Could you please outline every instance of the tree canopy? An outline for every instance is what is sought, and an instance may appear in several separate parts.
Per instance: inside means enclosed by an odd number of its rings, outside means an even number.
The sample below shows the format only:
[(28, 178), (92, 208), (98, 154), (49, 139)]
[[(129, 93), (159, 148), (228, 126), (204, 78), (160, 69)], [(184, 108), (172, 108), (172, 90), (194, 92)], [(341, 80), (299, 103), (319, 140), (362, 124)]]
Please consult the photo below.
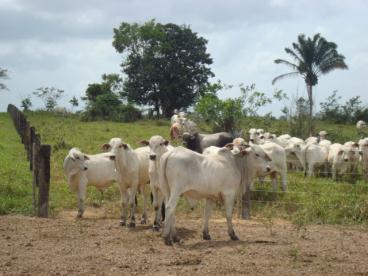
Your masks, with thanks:
[[(7, 69), (4, 69), (0, 67), (0, 79), (6, 79), (8, 78)], [(7, 86), (4, 83), (0, 82), (0, 90), (7, 90)]]
[(124, 93), (129, 101), (140, 104), (153, 106), (158, 116), (160, 108), (165, 116), (170, 116), (173, 110), (187, 107), (192, 105), (196, 101), (203, 91), (203, 87), (208, 83), (208, 79), (214, 75), (208, 66), (213, 63), (207, 51), (206, 45), (208, 41), (191, 30), (189, 26), (172, 24), (160, 24), (152, 20), (140, 25), (136, 23), (131, 24), (123, 22), (118, 28), (114, 29), (114, 34), (113, 45), (117, 51), (123, 55), (122, 69), (127, 77), (124, 81), (123, 86)]

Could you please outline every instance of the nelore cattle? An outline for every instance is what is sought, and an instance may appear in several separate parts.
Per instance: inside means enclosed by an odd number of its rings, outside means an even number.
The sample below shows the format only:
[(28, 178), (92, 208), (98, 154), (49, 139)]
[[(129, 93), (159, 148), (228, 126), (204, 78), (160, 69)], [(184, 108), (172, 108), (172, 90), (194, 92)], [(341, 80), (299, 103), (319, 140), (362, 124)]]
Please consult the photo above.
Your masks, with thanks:
[(78, 203), (78, 212), (77, 217), (82, 217), (84, 212), (84, 204), (86, 197), (86, 190), (88, 185), (95, 186), (98, 190), (102, 191), (111, 185), (115, 181), (118, 179), (115, 167), (115, 155), (108, 153), (102, 153), (94, 155), (87, 155), (83, 153), (77, 148), (72, 148), (65, 158), (63, 166), (64, 173), (67, 178), (70, 189), (77, 193)]
[(245, 185), (246, 178), (252, 176), (252, 170), (255, 170), (257, 166), (262, 166), (265, 171), (267, 170), (267, 161), (262, 159), (257, 156), (250, 147), (243, 149), (239, 152), (233, 153), (229, 148), (233, 145), (221, 148), (209, 147), (204, 154), (200, 154), (182, 147), (178, 147), (168, 152), (164, 153), (161, 159), (161, 163), (159, 175), (161, 188), (166, 199), (166, 215), (163, 233), (165, 244), (170, 245), (179, 240), (178, 236), (175, 229), (175, 210), (181, 194), (188, 199), (198, 200), (202, 198), (206, 199), (205, 214), (203, 232), (203, 239), (210, 240), (211, 238), (208, 227), (208, 221), (212, 210), (217, 202), (223, 202), (225, 206), (225, 210), (229, 237), (233, 240), (239, 240), (234, 231), (232, 223), (232, 212), (235, 198), (241, 185)]
[(110, 152), (114, 154), (118, 179), (122, 201), (122, 208), (120, 225), (124, 226), (126, 223), (128, 208), (128, 203), (131, 211), (130, 214), (130, 220), (129, 227), (135, 227), (135, 212), (136, 206), (135, 197), (138, 189), (141, 191), (144, 197), (144, 208), (141, 223), (145, 225), (147, 218), (146, 210), (149, 196), (146, 192), (146, 187), (149, 181), (148, 169), (149, 165), (149, 147), (144, 147), (138, 148), (134, 150), (127, 144), (123, 142), (121, 138), (113, 138), (101, 147), (105, 150), (110, 150)]

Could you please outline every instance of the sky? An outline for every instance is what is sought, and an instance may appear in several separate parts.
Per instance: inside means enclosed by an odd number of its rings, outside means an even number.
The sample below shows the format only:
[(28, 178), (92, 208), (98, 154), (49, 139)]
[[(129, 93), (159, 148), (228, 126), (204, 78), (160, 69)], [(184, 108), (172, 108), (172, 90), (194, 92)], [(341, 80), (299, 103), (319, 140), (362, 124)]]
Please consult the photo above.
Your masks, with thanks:
[[(134, 22), (143, 23), (153, 18), (162, 23), (188, 24), (194, 32), (208, 40), (207, 48), (213, 60), (211, 68), (215, 76), (212, 81), (220, 80), (227, 84), (255, 84), (257, 90), (271, 96), (275, 89), (281, 89), (292, 98), (298, 96), (306, 96), (306, 89), (303, 79), (299, 77), (281, 80), (274, 85), (271, 84), (272, 79), (280, 74), (289, 72), (289, 68), (273, 63), (276, 58), (291, 59), (283, 50), (297, 40), (299, 34), (310, 36), (319, 33), (329, 41), (335, 42), (338, 46), (338, 51), (345, 56), (349, 70), (337, 70), (320, 77), (318, 85), (314, 89), (317, 107), (336, 89), (343, 100), (360, 95), (364, 103), (368, 103), (368, 21), (366, 17), (368, 13), (368, 1), (364, 0), (220, 0), (88, 0), (0, 0), (0, 67), (8, 70), (9, 79), (0, 81), (8, 85), (9, 91), (0, 91), (0, 112), (6, 111), (9, 102), (20, 107), (20, 102), (39, 87), (53, 86), (65, 91), (58, 105), (70, 108), (69, 100), (75, 95), (78, 99), (84, 94), (88, 84), (101, 82), (101, 75), (105, 73), (121, 73), (120, 65), (122, 58), (112, 46), (113, 28), (117, 28), (122, 22)], [(286, 101), (281, 103), (274, 102), (262, 109), (260, 113), (271, 112), (278, 116), (282, 107), (291, 104)], [(240, 95), (239, 88), (220, 92), (220, 98), (235, 97)], [(43, 108), (42, 102), (32, 95), (33, 108)]]

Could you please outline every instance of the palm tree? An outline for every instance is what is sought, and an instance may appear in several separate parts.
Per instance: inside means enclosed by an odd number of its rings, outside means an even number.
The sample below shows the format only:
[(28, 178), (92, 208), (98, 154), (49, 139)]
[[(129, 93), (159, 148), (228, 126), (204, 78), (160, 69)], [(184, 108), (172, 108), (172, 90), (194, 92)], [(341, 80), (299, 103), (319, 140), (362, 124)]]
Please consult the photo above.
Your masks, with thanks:
[(298, 35), (298, 43), (293, 43), (292, 48), (285, 48), (286, 53), (293, 57), (295, 63), (282, 59), (277, 59), (273, 62), (277, 64), (284, 64), (291, 68), (294, 71), (277, 76), (273, 79), (272, 84), (281, 79), (288, 77), (300, 75), (303, 77), (306, 84), (309, 103), (309, 133), (312, 134), (312, 124), (313, 100), (312, 87), (318, 83), (319, 76), (326, 74), (336, 69), (348, 69), (348, 68), (344, 61), (345, 57), (337, 52), (337, 46), (334, 42), (329, 42), (318, 33), (312, 38), (306, 38), (304, 34)]

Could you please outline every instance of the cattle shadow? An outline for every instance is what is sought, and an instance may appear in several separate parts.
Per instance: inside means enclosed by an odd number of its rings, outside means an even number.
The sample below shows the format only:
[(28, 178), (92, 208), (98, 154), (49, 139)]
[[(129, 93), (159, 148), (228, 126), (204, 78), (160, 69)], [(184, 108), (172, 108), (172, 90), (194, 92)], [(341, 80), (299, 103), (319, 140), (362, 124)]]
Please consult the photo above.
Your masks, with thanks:
[(189, 229), (182, 227), (178, 227), (176, 228), (177, 232), (177, 233), (180, 239), (185, 239), (194, 238), (197, 234), (198, 232), (195, 230)]
[(236, 247), (240, 245), (242, 246), (254, 244), (264, 244), (265, 246), (280, 245), (278, 242), (270, 240), (255, 240), (251, 241), (247, 240), (240, 240), (236, 241), (228, 240), (213, 240), (209, 241), (203, 241), (197, 242), (193, 244), (183, 244), (182, 247), (186, 249), (193, 250), (197, 250), (213, 248), (235, 247)]
[(133, 228), (131, 228), (127, 227), (128, 230), (132, 232), (140, 232), (149, 230), (153, 231), (153, 226), (149, 224), (138, 224)]

